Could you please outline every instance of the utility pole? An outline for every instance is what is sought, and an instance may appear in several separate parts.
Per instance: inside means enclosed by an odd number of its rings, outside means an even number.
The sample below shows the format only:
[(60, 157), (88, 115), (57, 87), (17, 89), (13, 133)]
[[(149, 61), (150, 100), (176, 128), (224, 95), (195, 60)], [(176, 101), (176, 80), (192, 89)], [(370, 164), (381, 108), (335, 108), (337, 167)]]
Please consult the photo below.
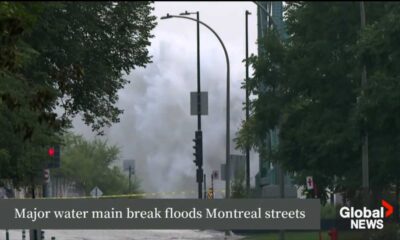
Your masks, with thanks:
[[(249, 90), (248, 86), (249, 76), (249, 64), (248, 57), (249, 53), (248, 28), (248, 17), (251, 13), (247, 10), (246, 9), (245, 16), (245, 21), (246, 49), (246, 79), (245, 81), (246, 101), (245, 105), (246, 109), (246, 121), (250, 120), (249, 119)], [(246, 191), (248, 195), (250, 191), (250, 150), (248, 146), (246, 146)]]
[[(196, 12), (197, 20), (197, 92), (197, 96), (198, 108), (197, 106), (198, 114), (198, 130), (201, 134), (202, 133), (201, 128), (201, 99), (200, 94), (201, 90), (200, 79), (200, 26), (199, 11)], [(203, 159), (198, 159), (199, 162), (197, 171), (198, 190), (198, 198), (202, 200), (202, 187), (203, 177), (202, 160)], [(201, 146), (200, 150), (199, 148), (201, 158), (202, 158), (203, 154), (202, 155), (202, 136), (199, 141), (201, 141), (200, 146)]]
[[(202, 168), (203, 162), (203, 151), (201, 123), (201, 101), (200, 66), (200, 26), (199, 11), (191, 12), (186, 11), (180, 14), (182, 16), (196, 14), (197, 30), (197, 120), (198, 124), (197, 130), (195, 133), (195, 140), (194, 138), (195, 146), (195, 162), (198, 167), (196, 171), (196, 180), (198, 184), (198, 199), (203, 199), (202, 191), (203, 191), (202, 187), (204, 179), (204, 173)], [(185, 18), (187, 17), (182, 17)]]

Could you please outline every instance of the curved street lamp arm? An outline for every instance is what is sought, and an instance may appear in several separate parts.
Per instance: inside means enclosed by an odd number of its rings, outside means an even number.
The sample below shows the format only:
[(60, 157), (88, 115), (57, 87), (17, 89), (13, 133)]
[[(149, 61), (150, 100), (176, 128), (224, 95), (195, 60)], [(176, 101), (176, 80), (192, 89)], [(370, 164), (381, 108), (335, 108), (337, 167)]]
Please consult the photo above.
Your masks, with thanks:
[(220, 43), (223, 48), (227, 64), (228, 73), (229, 71), (229, 57), (225, 46), (222, 40), (219, 36), (210, 26), (205, 23), (201, 21), (190, 17), (177, 15), (172, 15), (168, 14), (167, 16), (168, 16), (167, 18), (163, 18), (163, 19), (176, 18), (181, 18), (188, 19), (193, 21), (198, 22), (210, 30), (216, 36)]

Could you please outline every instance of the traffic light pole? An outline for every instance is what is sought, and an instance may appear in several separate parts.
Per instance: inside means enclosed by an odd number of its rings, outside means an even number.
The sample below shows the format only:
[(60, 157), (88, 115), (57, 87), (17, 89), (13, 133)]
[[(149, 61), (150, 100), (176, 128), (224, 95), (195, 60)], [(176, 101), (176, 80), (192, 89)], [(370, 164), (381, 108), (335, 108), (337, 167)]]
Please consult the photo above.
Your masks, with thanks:
[[(205, 23), (197, 19), (192, 18), (184, 16), (173, 15), (167, 14), (167, 15), (160, 18), (161, 20), (165, 19), (178, 18), (187, 19), (201, 24), (211, 31), (213, 33), (220, 43), (223, 49), (227, 66), (226, 71), (226, 81), (227, 85), (226, 88), (227, 92), (226, 97), (226, 150), (226, 165), (227, 169), (230, 169), (230, 163), (229, 159), (230, 155), (230, 63), (228, 53), (226, 48), (222, 40), (219, 35), (215, 32), (215, 30)], [(226, 192), (226, 198), (230, 198), (230, 183), (229, 174), (227, 174), (226, 179), (226, 186), (225, 184)], [(201, 169), (200, 169), (202, 174), (203, 174), (203, 170)], [(197, 67), (200, 67), (199, 63)], [(201, 178), (203, 177), (201, 174)], [(197, 76), (200, 77), (200, 75)]]
[[(37, 193), (35, 193), (34, 170), (32, 165), (31, 171), (31, 189), (32, 199), (35, 199), (35, 194)], [(37, 229), (31, 229), (29, 230), (30, 236), (30, 240), (39, 240), (37, 235), (38, 231)], [(32, 164), (32, 162), (30, 163)]]
[[(49, 187), (50, 171), (48, 168), (44, 168), (46, 169), (43, 169), (43, 175), (42, 192), (42, 198), (46, 198), (49, 197)], [(33, 239), (36, 240), (41, 239), (41, 236), (37, 236), (40, 234), (43, 234), (44, 237), (44, 233), (43, 231), (39, 229), (35, 229), (32, 234), (34, 235)]]
[(45, 198), (49, 196), (48, 189), (48, 184), (50, 176), (49, 177), (50, 173), (50, 170), (46, 168), (46, 169), (43, 170), (43, 176), (42, 193), (42, 197)]
[(203, 172), (202, 165), (203, 158), (202, 153), (202, 132), (198, 130), (198, 131), (195, 132), (195, 139), (193, 140), (195, 144), (194, 148), (195, 150), (195, 154), (194, 152), (195, 159), (194, 161), (198, 168), (196, 171), (196, 180), (198, 183), (198, 195), (199, 199), (202, 199), (202, 186), (204, 174)]
[[(224, 44), (222, 40), (216, 32), (210, 26), (205, 23), (200, 21), (199, 18), (196, 19), (184, 16), (180, 16), (167, 14), (167, 15), (160, 18), (161, 19), (181, 18), (191, 20), (201, 24), (207, 28), (213, 33), (220, 43), (224, 51), (227, 66), (226, 71), (226, 82), (227, 84), (226, 88), (227, 92), (226, 97), (226, 150), (226, 168), (230, 170), (230, 159), (229, 161), (230, 153), (230, 65), (228, 53)], [(225, 192), (225, 196), (227, 199), (230, 198), (230, 178), (229, 174), (226, 174)], [(228, 230), (225, 234), (227, 236), (231, 234)], [(200, 173), (203, 173), (202, 168)], [(199, 63), (197, 67), (200, 67)], [(200, 77), (200, 75), (197, 76)]]
[[(200, 26), (199, 11), (196, 12), (197, 20), (197, 104), (198, 104), (197, 108), (198, 112), (197, 111), (198, 119), (198, 130), (201, 134), (201, 100), (200, 93), (201, 89), (200, 80)], [(202, 190), (203, 174), (202, 163), (202, 159), (200, 159), (196, 160), (199, 161), (197, 172), (198, 192), (198, 198), (202, 200)], [(199, 149), (201, 158), (202, 158), (203, 154), (202, 153), (202, 147)], [(201, 143), (199, 144), (202, 146), (202, 138), (200, 138)]]

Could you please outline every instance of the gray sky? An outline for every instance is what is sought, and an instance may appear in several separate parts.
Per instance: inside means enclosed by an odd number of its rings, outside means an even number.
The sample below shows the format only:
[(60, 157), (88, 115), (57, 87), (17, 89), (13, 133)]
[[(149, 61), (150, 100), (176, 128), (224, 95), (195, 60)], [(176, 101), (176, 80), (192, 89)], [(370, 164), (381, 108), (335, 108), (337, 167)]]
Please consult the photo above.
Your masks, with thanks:
[[(196, 23), (188, 20), (180, 19), (159, 20), (165, 13), (178, 14), (185, 11), (200, 11), (200, 19), (209, 25), (218, 33), (225, 44), (229, 55), (231, 68), (231, 135), (233, 139), (245, 115), (242, 109), (245, 93), (240, 87), (245, 75), (245, 69), (242, 61), (245, 57), (245, 9), (252, 13), (249, 18), (249, 32), (250, 54), (256, 52), (256, 33), (257, 29), (256, 6), (253, 2), (155, 2), (153, 14), (157, 17), (158, 24), (152, 32), (155, 36), (149, 49), (154, 61), (145, 68), (136, 69), (127, 78), (132, 82), (119, 92), (118, 106), (125, 111), (121, 118), (121, 122), (105, 130), (105, 135), (111, 144), (117, 144), (122, 150), (121, 159), (136, 159), (137, 176), (141, 181), (142, 189), (147, 192), (196, 190), (195, 169), (192, 142), (197, 125), (197, 116), (190, 116), (190, 91), (196, 91)], [(212, 170), (219, 170), (221, 163), (225, 163), (226, 105), (226, 64), (223, 50), (215, 36), (208, 29), (201, 27), (201, 75), (202, 91), (209, 91), (209, 116), (202, 116), (203, 144), (205, 171), (208, 177)], [(90, 138), (94, 137), (90, 129), (79, 120), (74, 120), (74, 131)], [(258, 155), (252, 152), (251, 161), (252, 184), (254, 184), (254, 176), (258, 170)], [(216, 180), (215, 187), (224, 188), (224, 182)], [(231, 153), (235, 154), (239, 153), (231, 142)]]

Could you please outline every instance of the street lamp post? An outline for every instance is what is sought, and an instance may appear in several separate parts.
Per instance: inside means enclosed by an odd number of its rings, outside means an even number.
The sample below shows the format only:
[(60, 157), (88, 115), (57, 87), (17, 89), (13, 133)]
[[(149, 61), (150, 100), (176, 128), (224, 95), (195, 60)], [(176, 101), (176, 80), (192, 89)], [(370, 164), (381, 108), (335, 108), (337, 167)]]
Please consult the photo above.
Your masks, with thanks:
[[(248, 87), (249, 75), (249, 66), (248, 57), (249, 53), (248, 28), (248, 17), (251, 13), (250, 12), (246, 10), (245, 15), (245, 32), (246, 56), (245, 65), (246, 63), (246, 74), (245, 87), (246, 97), (245, 101), (246, 113), (246, 121), (250, 120), (249, 119), (249, 91)], [(248, 146), (246, 146), (246, 189), (248, 195), (250, 191), (250, 150)]]
[[(182, 16), (174, 15), (167, 14), (166, 16), (160, 18), (162, 19), (181, 18), (186, 19), (197, 22), (197, 23), (202, 25), (209, 29), (216, 37), (220, 43), (224, 51), (227, 67), (226, 77), (227, 85), (226, 106), (227, 106), (226, 113), (226, 169), (229, 170), (230, 168), (230, 163), (229, 159), (230, 153), (230, 120), (229, 122), (230, 116), (230, 70), (229, 57), (225, 46), (223, 42), (219, 36), (215, 31), (215, 30), (205, 23), (197, 19), (191, 18), (186, 16)], [(228, 172), (227, 171), (226, 178), (226, 198), (230, 198), (230, 177)]]
[[(197, 24), (197, 109), (198, 127), (198, 131), (201, 132), (201, 97), (200, 92), (201, 94), (200, 67), (200, 26), (199, 11), (195, 12), (191, 12), (185, 11), (185, 12), (180, 14), (180, 16), (190, 15), (192, 14), (196, 14)], [(199, 178), (198, 180), (197, 178), (198, 186), (198, 198), (202, 200), (202, 184), (204, 180), (202, 165), (203, 165), (203, 159), (199, 160), (198, 168), (198, 172), (196, 175), (203, 178), (203, 179)], [(200, 156), (203, 157), (203, 148), (199, 148), (200, 153), (201, 151)], [(204, 138), (200, 138), (201, 143), (200, 146), (203, 146), (202, 142)]]

